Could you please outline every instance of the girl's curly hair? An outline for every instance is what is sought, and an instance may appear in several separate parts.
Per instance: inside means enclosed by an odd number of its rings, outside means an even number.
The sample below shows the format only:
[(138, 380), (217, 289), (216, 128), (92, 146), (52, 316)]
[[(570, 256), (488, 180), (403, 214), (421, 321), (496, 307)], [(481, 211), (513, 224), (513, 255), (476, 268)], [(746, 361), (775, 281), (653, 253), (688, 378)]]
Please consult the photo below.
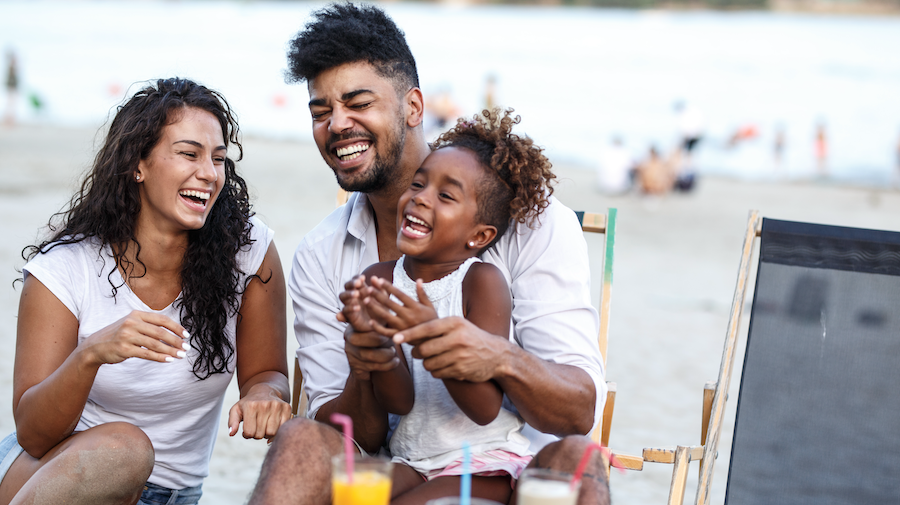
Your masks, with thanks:
[[(141, 245), (135, 238), (135, 226), (141, 207), (138, 185), (133, 178), (140, 160), (147, 158), (161, 137), (163, 128), (177, 120), (181, 111), (187, 108), (203, 109), (216, 117), (222, 129), (224, 145), (234, 144), (238, 151), (237, 161), (242, 158), (237, 117), (221, 94), (187, 79), (171, 78), (159, 80), (142, 89), (118, 109), (91, 169), (65, 209), (53, 215), (48, 225), (50, 237), (39, 244), (26, 247), (22, 253), (24, 259), (29, 260), (60, 245), (96, 240), (100, 245), (98, 256), (108, 245), (116, 265), (124, 271), (126, 278), (145, 268), (140, 258)], [(203, 227), (190, 232), (181, 270), (182, 294), (175, 307), (181, 310), (181, 322), (192, 335), (191, 343), (199, 352), (199, 359), (193, 364), (193, 374), (202, 380), (216, 373), (226, 373), (235, 351), (225, 332), (228, 319), (238, 313), (243, 286), (239, 286), (242, 273), (235, 258), (239, 250), (251, 244), (249, 219), (252, 215), (246, 182), (237, 174), (234, 160), (226, 157), (224, 185)], [(113, 268), (108, 276), (114, 297), (123, 285), (114, 281)], [(133, 249), (140, 270), (128, 258), (129, 247)]]
[(543, 149), (535, 145), (532, 139), (512, 133), (513, 126), (521, 121), (520, 116), (512, 116), (514, 110), (495, 108), (491, 111), (486, 109), (469, 120), (459, 118), (455, 127), (439, 136), (432, 146), (435, 150), (447, 147), (464, 148), (474, 153), (485, 170), (485, 176), (478, 186), (477, 195), (478, 211), (476, 218), (479, 222), (496, 226), (498, 233), (488, 248), (502, 237), (512, 222), (521, 223), (533, 228), (541, 212), (548, 206), (556, 176), (551, 172), (552, 164), (542, 153)]

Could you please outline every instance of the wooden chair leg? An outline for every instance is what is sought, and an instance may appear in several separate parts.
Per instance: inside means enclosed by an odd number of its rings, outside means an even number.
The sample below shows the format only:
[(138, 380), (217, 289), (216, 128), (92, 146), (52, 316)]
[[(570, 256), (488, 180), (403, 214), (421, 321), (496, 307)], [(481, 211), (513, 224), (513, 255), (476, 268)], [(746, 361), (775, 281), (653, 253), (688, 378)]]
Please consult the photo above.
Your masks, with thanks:
[(714, 396), (717, 383), (714, 381), (705, 382), (703, 394), (703, 407), (701, 421), (701, 435), (700, 444), (705, 445), (706, 441), (708, 429)]
[(686, 484), (691, 458), (691, 447), (678, 446), (675, 451), (675, 457), (674, 466), (669, 495), (668, 505), (682, 505), (684, 497)]
[(608, 392), (602, 415), (600, 429), (596, 430), (592, 433), (592, 438), (594, 442), (601, 443), (604, 447), (609, 447), (609, 439), (614, 410), (617, 385), (615, 382), (607, 382)]

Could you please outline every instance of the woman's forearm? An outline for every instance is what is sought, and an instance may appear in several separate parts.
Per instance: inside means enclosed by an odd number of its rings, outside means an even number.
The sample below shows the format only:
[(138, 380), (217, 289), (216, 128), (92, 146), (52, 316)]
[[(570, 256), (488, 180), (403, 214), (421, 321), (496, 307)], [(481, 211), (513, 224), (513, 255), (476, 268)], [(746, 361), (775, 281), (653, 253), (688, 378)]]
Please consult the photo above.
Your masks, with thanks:
[(81, 416), (99, 367), (86, 361), (82, 352), (76, 349), (63, 363), (59, 368), (42, 381), (30, 387), (23, 393), (14, 406), (14, 416), (17, 428), (17, 437), (20, 445), (33, 457), (40, 458), (63, 440), (72, 434)]
[(267, 387), (282, 400), (286, 402), (290, 402), (290, 388), (287, 376), (279, 371), (263, 371), (248, 379), (246, 383), (241, 386), (241, 398), (247, 396), (255, 386)]

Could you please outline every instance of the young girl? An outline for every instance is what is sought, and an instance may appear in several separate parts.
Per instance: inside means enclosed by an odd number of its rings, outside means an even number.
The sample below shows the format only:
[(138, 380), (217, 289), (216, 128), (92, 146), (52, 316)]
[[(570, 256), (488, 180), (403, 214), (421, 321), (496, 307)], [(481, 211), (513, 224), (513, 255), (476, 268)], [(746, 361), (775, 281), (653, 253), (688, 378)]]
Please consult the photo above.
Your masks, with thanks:
[[(549, 202), (552, 179), (551, 164), (531, 140), (510, 133), (519, 118), (496, 110), (460, 123), (435, 141), (434, 149), (417, 171), (409, 189), (401, 196), (398, 207), (400, 260), (373, 264), (362, 273), (369, 286), (341, 294), (345, 306), (338, 318), (351, 323), (359, 331), (374, 330), (387, 336), (438, 317), (461, 316), (493, 335), (509, 339), (511, 307), (509, 288), (500, 269), (477, 258), (501, 237), (513, 221), (532, 225)], [(529, 441), (520, 433), (525, 422), (516, 414), (502, 407), (503, 392), (494, 381), (475, 383), (450, 379), (435, 379), (414, 356), (414, 348), (406, 343), (395, 345), (401, 365), (390, 371), (371, 373), (376, 398), (388, 412), (402, 416), (390, 440), (390, 450), (399, 468), (395, 472), (394, 497), (414, 501), (458, 493), (458, 477), (462, 472), (462, 444), (467, 441), (472, 450), (473, 495), (507, 502), (511, 489), (509, 483), (530, 461)]]

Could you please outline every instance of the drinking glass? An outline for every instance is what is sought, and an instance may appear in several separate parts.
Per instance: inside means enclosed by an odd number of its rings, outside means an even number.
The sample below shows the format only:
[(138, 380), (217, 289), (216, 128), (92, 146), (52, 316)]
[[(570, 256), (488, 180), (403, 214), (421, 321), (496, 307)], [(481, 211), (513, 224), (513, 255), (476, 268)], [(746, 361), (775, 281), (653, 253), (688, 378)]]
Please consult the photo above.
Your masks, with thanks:
[(352, 482), (348, 477), (344, 454), (332, 457), (332, 505), (389, 505), (391, 494), (392, 470), (392, 463), (388, 458), (354, 455)]
[(580, 487), (580, 480), (574, 487), (570, 484), (573, 476), (570, 474), (547, 469), (532, 468), (523, 471), (516, 485), (517, 497), (517, 505), (575, 505)]

